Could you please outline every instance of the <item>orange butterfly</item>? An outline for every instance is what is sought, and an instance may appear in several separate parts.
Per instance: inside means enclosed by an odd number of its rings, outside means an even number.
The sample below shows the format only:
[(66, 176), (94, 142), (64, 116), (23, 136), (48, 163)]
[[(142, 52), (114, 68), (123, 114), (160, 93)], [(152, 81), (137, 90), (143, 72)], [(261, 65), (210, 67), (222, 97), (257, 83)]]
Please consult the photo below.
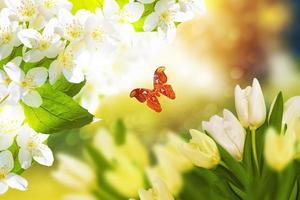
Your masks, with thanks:
[(130, 96), (131, 98), (134, 97), (140, 102), (142, 103), (146, 101), (147, 101), (148, 108), (149, 107), (157, 112), (161, 112), (163, 110), (162, 109), (157, 97), (160, 97), (160, 93), (167, 97), (171, 99), (175, 99), (176, 97), (171, 85), (167, 84), (167, 79), (168, 79), (165, 73), (164, 74), (165, 67), (158, 67), (155, 72), (154, 75), (154, 81), (153, 79), (154, 88), (153, 90), (141, 88), (138, 88), (131, 91)]

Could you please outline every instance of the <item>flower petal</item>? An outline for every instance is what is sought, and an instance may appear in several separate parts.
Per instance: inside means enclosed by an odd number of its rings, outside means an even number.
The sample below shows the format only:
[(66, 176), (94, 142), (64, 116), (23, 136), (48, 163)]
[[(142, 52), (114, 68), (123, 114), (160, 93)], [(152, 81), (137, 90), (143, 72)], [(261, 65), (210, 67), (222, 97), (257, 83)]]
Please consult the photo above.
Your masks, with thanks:
[(32, 161), (32, 156), (30, 152), (25, 148), (20, 148), (18, 155), (18, 159), (20, 163), (22, 168), (24, 169), (28, 169), (31, 165)]
[(25, 75), (23, 71), (19, 67), (22, 61), (22, 57), (15, 57), (14, 59), (7, 63), (4, 67), (5, 72), (7, 73), (10, 78), (11, 79), (16, 82), (20, 82), (24, 79)]
[(26, 124), (24, 125), (20, 128), (19, 133), (17, 136), (16, 141), (19, 147), (20, 145), (21, 149), (22, 147), (26, 147), (27, 144), (30, 137), (36, 133), (30, 128), (28, 124)]
[(33, 48), (37, 47), (38, 41), (40, 39), (41, 35), (39, 32), (33, 29), (24, 29), (20, 31), (19, 30), (18, 37), (20, 40), (24, 45), (25, 46), (29, 48)]
[(107, 17), (111, 17), (117, 13), (120, 9), (119, 5), (118, 4), (115, 0), (105, 0), (104, 2), (103, 9), (104, 15)]
[(53, 155), (51, 150), (48, 146), (44, 144), (40, 144), (38, 148), (39, 149), (36, 149), (32, 152), (33, 158), (35, 161), (42, 165), (48, 166), (52, 166), (52, 165), (54, 161)]
[(157, 13), (153, 13), (155, 12), (151, 13), (150, 16), (149, 14), (145, 20), (144, 25), (143, 27), (144, 31), (153, 31), (156, 27), (158, 25), (159, 19), (159, 15), (158, 17)]
[(7, 150), (0, 152), (0, 168), (3, 168), (9, 172), (13, 169), (14, 163), (13, 157), (11, 152)]
[(84, 81), (84, 76), (83, 72), (79, 69), (78, 68), (74, 68), (71, 70), (63, 69), (63, 73), (65, 77), (69, 82), (74, 83), (79, 83), (83, 81)]
[(8, 185), (2, 181), (0, 183), (0, 194), (2, 194), (6, 193), (8, 189)]
[(141, 17), (144, 11), (144, 5), (140, 3), (136, 2), (131, 2), (133, 3), (127, 3), (129, 4), (125, 5), (124, 10), (127, 15), (127, 18), (128, 22), (132, 23), (138, 21)]
[(11, 53), (13, 49), (13, 46), (8, 44), (4, 45), (1, 45), (0, 48), (0, 59), (3, 59), (8, 57)]
[(10, 173), (7, 178), (6, 183), (7, 183), (9, 187), (23, 191), (27, 190), (28, 183), (27, 180), (20, 176), (13, 173)]
[(37, 108), (41, 106), (43, 102), (43, 101), (40, 95), (37, 91), (33, 90), (30, 90), (28, 91), (23, 95), (22, 100), (25, 104), (31, 107)]
[(48, 76), (48, 72), (46, 68), (44, 67), (36, 67), (31, 69), (27, 72), (26, 77), (32, 78), (31, 79), (33, 83), (31, 86), (34, 87), (39, 87), (43, 85), (46, 81)]
[(56, 60), (52, 62), (49, 68), (49, 81), (51, 85), (55, 84), (55, 83), (58, 79), (60, 76), (62, 71), (61, 66), (60, 66), (58, 61)]
[(0, 151), (8, 149), (13, 143), (15, 135), (16, 134), (6, 133), (0, 133)]
[(44, 56), (42, 52), (38, 50), (30, 50), (24, 54), (23, 58), (25, 62), (29, 62), (34, 63), (39, 61), (43, 59)]

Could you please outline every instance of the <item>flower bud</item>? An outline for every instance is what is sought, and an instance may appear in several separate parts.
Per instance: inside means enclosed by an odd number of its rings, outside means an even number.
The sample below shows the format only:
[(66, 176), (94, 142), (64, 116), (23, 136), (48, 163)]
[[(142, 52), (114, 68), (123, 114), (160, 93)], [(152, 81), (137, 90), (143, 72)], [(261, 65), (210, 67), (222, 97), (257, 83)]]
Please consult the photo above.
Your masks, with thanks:
[(216, 115), (211, 117), (209, 121), (208, 122), (204, 121), (202, 124), (203, 129), (209, 133), (215, 140), (219, 144), (224, 148), (235, 158), (239, 161), (242, 160), (243, 156), (243, 152), (245, 139), (245, 135), (246, 135), (245, 131), (238, 120), (237, 119), (231, 112), (225, 109), (223, 112), (223, 118), (220, 117)]
[(189, 142), (179, 146), (179, 150), (195, 165), (199, 167), (201, 167), (209, 169), (215, 167), (220, 161), (220, 157), (218, 149), (216, 144), (212, 138), (201, 132), (196, 130), (190, 130), (190, 133), (192, 137)]
[(139, 191), (139, 194), (140, 200), (174, 200), (173, 196), (171, 194), (168, 189), (166, 185), (160, 178), (156, 178), (156, 179), (152, 181), (153, 188), (148, 190), (147, 191), (143, 189)]
[(273, 129), (268, 129), (266, 134), (264, 152), (265, 158), (269, 166), (273, 169), (279, 172), (283, 170), (289, 163), (293, 158), (295, 153), (295, 139), (292, 135), (287, 133), (283, 135), (284, 134), (279, 134)]
[(235, 104), (236, 110), (238, 117), (241, 122), (242, 125), (246, 128), (250, 127), (252, 129), (256, 129), (261, 126), (264, 122), (266, 118), (266, 109), (264, 97), (262, 92), (261, 87), (257, 79), (254, 79), (252, 84), (252, 88), (251, 86), (246, 87), (245, 89), (241, 89), (239, 85), (236, 86), (235, 91)]

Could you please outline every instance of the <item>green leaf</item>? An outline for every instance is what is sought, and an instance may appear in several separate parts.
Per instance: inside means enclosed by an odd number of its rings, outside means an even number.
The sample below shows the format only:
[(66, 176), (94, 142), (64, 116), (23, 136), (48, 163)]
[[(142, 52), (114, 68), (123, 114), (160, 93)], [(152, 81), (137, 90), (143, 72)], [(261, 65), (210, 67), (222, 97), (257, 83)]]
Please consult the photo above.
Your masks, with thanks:
[(277, 96), (270, 109), (270, 113), (268, 123), (269, 121), (269, 126), (271, 126), (279, 133), (281, 133), (282, 122), (283, 112), (283, 96), (281, 91)]
[(87, 81), (84, 81), (80, 83), (76, 84), (68, 82), (65, 78), (64, 76), (61, 76), (52, 87), (54, 88), (52, 89), (58, 90), (72, 97), (79, 93), (80, 91), (84, 86), (86, 82)]
[(73, 4), (72, 12), (75, 13), (79, 10), (82, 9), (86, 9), (93, 12), (94, 10), (95, 12), (96, 8), (102, 8), (103, 6), (103, 4), (104, 0), (90, 0), (86, 1), (80, 0), (70, 0)]
[(122, 119), (118, 119), (116, 122), (114, 129), (114, 138), (117, 145), (121, 145), (125, 143), (126, 137), (126, 128), (124, 123)]
[(44, 84), (43, 86), (37, 89), (41, 96), (43, 100), (43, 104), (38, 108), (33, 108), (23, 104), (23, 107), (26, 118), (26, 120), (32, 128), (36, 131), (41, 133), (50, 134), (58, 132), (66, 129), (79, 128), (92, 122), (93, 120), (93, 115), (83, 108), (70, 97), (62, 92), (55, 90), (48, 84)]
[(218, 146), (219, 151), (222, 159), (226, 165), (228, 169), (229, 170), (234, 174), (236, 178), (242, 185), (242, 187), (245, 187), (247, 185), (248, 179), (249, 179), (245, 170), (243, 167), (240, 162), (239, 162), (228, 153), (221, 145), (217, 144)]

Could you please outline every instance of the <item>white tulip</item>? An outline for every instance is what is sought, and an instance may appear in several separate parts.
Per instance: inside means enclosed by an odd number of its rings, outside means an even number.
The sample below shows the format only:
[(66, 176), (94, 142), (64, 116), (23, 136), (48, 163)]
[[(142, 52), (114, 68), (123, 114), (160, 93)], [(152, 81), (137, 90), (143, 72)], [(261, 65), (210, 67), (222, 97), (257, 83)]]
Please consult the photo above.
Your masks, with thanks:
[(40, 95), (35, 89), (41, 86), (46, 82), (48, 75), (47, 69), (43, 67), (39, 67), (33, 68), (28, 71), (26, 75), (25, 74), (20, 68), (19, 66), (22, 62), (22, 58), (20, 57), (16, 57), (11, 61), (4, 66), (4, 69), (7, 74), (12, 81), (14, 83), (18, 86), (19, 90), (19, 94), (10, 94), (17, 97), (14, 98), (20, 98), (27, 105), (33, 107), (39, 107), (42, 103), (42, 99)]
[(49, 135), (37, 133), (26, 124), (27, 125), (23, 125), (16, 139), (17, 143), (20, 148), (18, 156), (19, 161), (23, 169), (27, 169), (31, 166), (32, 160), (32, 159), (36, 161), (38, 163), (42, 165), (48, 166), (52, 166), (54, 160), (53, 155), (51, 150), (44, 142), (48, 139)]
[(165, 183), (168, 189), (171, 193), (171, 194), (176, 195), (181, 191), (183, 184), (183, 179), (179, 171), (173, 166), (172, 167), (172, 163), (163, 162), (159, 162), (156, 166), (148, 167), (146, 170), (147, 177), (148, 177), (151, 182), (155, 181), (157, 178), (161, 178)]
[(201, 132), (196, 130), (190, 130), (190, 133), (192, 137), (188, 143), (180, 144), (179, 149), (184, 156), (188, 159), (195, 165), (199, 167), (210, 169), (218, 165), (221, 159), (220, 156), (217, 146), (213, 139)]
[(235, 158), (239, 161), (241, 161), (243, 157), (244, 144), (245, 140), (246, 133), (244, 129), (240, 123), (237, 119), (230, 111), (225, 109), (223, 112), (223, 118), (220, 117), (216, 115), (212, 116), (208, 122), (204, 121), (202, 124), (202, 128), (206, 131), (224, 148)]
[(264, 155), (267, 162), (270, 167), (277, 171), (282, 171), (292, 160), (295, 154), (295, 138), (293, 135), (287, 134), (279, 134), (273, 129), (268, 129), (266, 134), (264, 151)]
[(58, 160), (59, 164), (57, 170), (53, 172), (52, 176), (58, 180), (60, 182), (65, 185), (78, 190), (88, 191), (90, 189), (89, 187), (93, 185), (96, 177), (94, 172), (92, 168), (88, 165), (82, 161), (77, 159), (76, 158), (66, 154), (58, 154)]
[(8, 149), (13, 143), (14, 141), (15, 136), (20, 132), (20, 129), (25, 118), (22, 107), (19, 105), (15, 106), (6, 106), (1, 108), (0, 115), (0, 151)]
[(158, 32), (161, 36), (161, 37), (165, 39), (169, 42), (173, 41), (176, 35), (176, 27), (175, 22), (181, 22), (186, 20), (185, 18), (180, 11), (180, 9), (179, 5), (175, 3), (175, 0), (159, 0), (156, 4), (154, 10), (154, 12), (147, 16), (143, 27), (144, 31), (153, 31), (156, 27), (158, 31)]
[(23, 57), (24, 61), (27, 62), (33, 62), (31, 63), (37, 62), (41, 60), (45, 57), (49, 58), (53, 58), (57, 56), (61, 47), (62, 41), (61, 43), (59, 35), (55, 34), (53, 28), (51, 27), (46, 26), (42, 33), (38, 32), (37, 30), (31, 29), (25, 29), (21, 30), (18, 34), (19, 39), (23, 43), (25, 47), (29, 48), (30, 50), (25, 53)]
[(10, 21), (8, 17), (7, 16), (4, 16), (0, 17), (0, 59), (3, 59), (9, 56), (12, 52), (14, 47), (20, 45), (20, 41), (18, 40), (17, 33), (19, 29), (19, 25), (18, 22), (14, 21)]
[(250, 129), (254, 130), (261, 126), (265, 121), (266, 117), (266, 107), (264, 97), (262, 92), (261, 87), (257, 79), (253, 79), (252, 87), (249, 86), (244, 89), (241, 89), (239, 85), (236, 86), (235, 91), (235, 105), (238, 117), (244, 127), (247, 128), (249, 127)]
[(173, 166), (180, 172), (185, 172), (191, 170), (193, 166), (192, 162), (182, 154), (178, 148), (185, 144), (184, 140), (179, 137), (179, 136), (172, 133), (169, 133), (167, 143), (163, 145), (157, 145), (154, 147), (154, 151), (159, 163), (165, 162), (169, 163)]
[(300, 96), (296, 96), (287, 100), (284, 105), (283, 121), (285, 124), (289, 124), (291, 122), (296, 118), (300, 118)]
[(170, 192), (169, 191), (166, 185), (160, 178), (156, 178), (156, 179), (151, 181), (152, 183), (153, 188), (148, 190), (143, 190), (145, 189), (140, 190), (139, 193), (140, 200), (174, 200), (174, 198)]
[(9, 187), (23, 191), (27, 190), (27, 186), (28, 184), (26, 180), (20, 176), (16, 174), (11, 172), (14, 166), (14, 162), (13, 157), (11, 152), (7, 150), (0, 152), (0, 194), (4, 194), (8, 189)]

